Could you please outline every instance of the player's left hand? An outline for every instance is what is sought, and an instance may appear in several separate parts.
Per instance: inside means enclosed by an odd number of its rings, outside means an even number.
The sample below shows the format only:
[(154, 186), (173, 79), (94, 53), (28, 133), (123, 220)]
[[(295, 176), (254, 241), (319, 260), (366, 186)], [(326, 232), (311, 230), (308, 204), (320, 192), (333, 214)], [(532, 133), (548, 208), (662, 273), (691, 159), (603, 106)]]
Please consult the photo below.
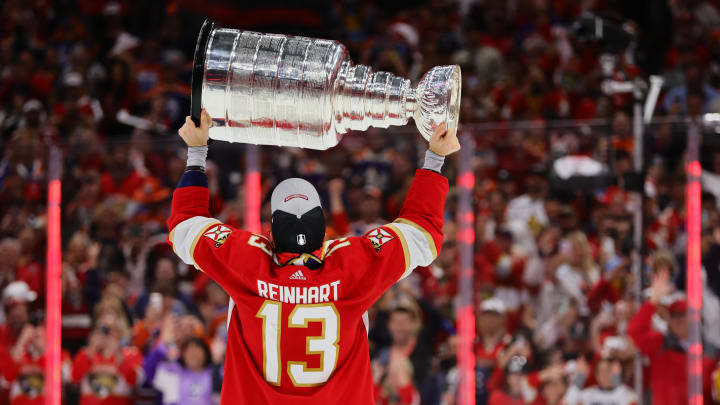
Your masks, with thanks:
[(186, 117), (185, 122), (178, 132), (181, 137), (189, 147), (207, 146), (209, 136), (209, 130), (211, 122), (211, 118), (204, 108), (201, 113), (201, 120), (200, 127), (196, 126), (189, 116)]

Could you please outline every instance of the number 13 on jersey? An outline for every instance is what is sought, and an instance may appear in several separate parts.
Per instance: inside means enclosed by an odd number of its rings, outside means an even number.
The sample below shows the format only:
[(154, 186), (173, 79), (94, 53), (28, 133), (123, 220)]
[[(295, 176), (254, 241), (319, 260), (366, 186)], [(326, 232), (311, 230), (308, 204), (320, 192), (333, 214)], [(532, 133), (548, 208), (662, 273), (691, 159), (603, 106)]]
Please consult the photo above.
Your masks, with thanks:
[[(322, 322), (322, 331), (320, 336), (307, 336), (306, 341), (306, 355), (320, 355), (320, 368), (309, 368), (305, 361), (287, 361), (287, 372), (295, 386), (306, 387), (320, 385), (327, 381), (337, 365), (340, 324), (339, 314), (333, 303), (296, 305), (287, 318), (288, 328), (307, 328), (310, 322)], [(282, 325), (282, 303), (266, 299), (255, 316), (262, 319), (263, 353), (263, 370), (266, 381), (274, 385), (280, 385), (282, 363), (280, 346)]]

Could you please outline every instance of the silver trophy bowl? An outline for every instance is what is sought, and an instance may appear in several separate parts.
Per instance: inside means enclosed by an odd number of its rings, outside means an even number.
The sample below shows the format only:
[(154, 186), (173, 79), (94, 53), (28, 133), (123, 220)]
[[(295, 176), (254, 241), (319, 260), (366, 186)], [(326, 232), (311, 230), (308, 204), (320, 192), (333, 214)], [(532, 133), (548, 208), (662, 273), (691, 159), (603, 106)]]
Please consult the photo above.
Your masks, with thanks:
[(458, 65), (434, 67), (425, 74), (414, 89), (409, 81), (387, 72), (373, 72), (370, 67), (351, 63), (345, 46), (336, 41), (255, 32), (215, 27), (214, 23), (206, 20), (201, 29), (195, 49), (192, 80), (191, 115), (197, 126), (201, 109), (205, 108), (212, 118), (209, 138), (231, 142), (298, 147), (325, 150), (338, 144), (343, 135), (351, 130), (362, 131), (372, 126), (385, 128), (396, 125), (405, 125), (412, 116), (421, 135), (428, 140), (437, 126), (444, 122), (450, 132), (457, 129), (461, 88), (461, 71)]

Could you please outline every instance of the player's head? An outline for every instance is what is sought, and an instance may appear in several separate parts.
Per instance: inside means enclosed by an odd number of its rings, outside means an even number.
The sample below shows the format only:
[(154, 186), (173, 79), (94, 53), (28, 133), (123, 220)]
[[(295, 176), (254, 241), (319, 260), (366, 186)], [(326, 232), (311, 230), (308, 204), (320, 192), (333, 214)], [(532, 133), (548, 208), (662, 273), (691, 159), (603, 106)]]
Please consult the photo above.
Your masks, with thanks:
[(305, 180), (298, 178), (290, 178), (283, 181), (276, 186), (271, 197), (272, 225), (272, 234), (275, 247), (280, 252), (302, 253), (311, 252), (321, 247), (325, 236), (325, 220), (319, 196), (312, 184)]

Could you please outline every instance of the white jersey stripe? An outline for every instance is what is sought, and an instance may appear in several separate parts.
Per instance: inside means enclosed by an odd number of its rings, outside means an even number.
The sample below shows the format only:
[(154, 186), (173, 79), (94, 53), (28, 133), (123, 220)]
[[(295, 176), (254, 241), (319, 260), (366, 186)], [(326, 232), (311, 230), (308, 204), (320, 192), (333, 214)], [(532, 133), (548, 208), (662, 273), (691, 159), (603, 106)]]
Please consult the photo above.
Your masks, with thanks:
[(414, 222), (404, 218), (397, 218), (393, 223), (400, 223), (409, 225), (413, 227), (422, 233), (425, 237), (431, 250), (433, 257), (437, 257), (437, 249), (435, 245), (435, 242), (429, 232), (427, 231), (419, 225)]
[(402, 275), (399, 280), (405, 278), (412, 271), (413, 267), (410, 266), (411, 262), (408, 245), (404, 235), (396, 225), (397, 224), (387, 224), (386, 227), (392, 229), (397, 235), (399, 240), (400, 240), (404, 255), (405, 269)]
[(184, 263), (191, 265), (195, 265), (193, 258), (193, 252), (196, 245), (203, 232), (213, 224), (220, 223), (217, 219), (198, 216), (187, 219), (176, 225), (170, 234), (170, 240), (173, 245), (173, 249), (178, 256), (182, 259)]
[(226, 324), (228, 334), (229, 334), (230, 326), (230, 321), (232, 317), (232, 312), (235, 306), (234, 302), (232, 298), (230, 298), (229, 301), (228, 312)]
[(436, 256), (435, 251), (431, 247), (424, 233), (414, 226), (403, 223), (397, 222), (385, 225), (396, 232), (400, 238), (405, 250), (406, 262), (406, 270), (399, 280), (406, 278), (417, 266), (427, 266), (432, 263)]

